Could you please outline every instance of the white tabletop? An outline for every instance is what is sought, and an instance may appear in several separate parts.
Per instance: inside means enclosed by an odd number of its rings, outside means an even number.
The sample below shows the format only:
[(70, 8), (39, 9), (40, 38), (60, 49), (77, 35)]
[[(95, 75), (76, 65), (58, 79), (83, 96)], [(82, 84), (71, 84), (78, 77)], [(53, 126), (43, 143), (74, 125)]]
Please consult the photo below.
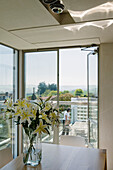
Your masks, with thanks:
[(105, 170), (105, 162), (106, 156), (104, 150), (86, 148), (78, 147), (67, 146), (51, 144), (42, 144), (42, 159), (41, 164), (34, 168), (32, 168), (28, 166), (24, 166), (22, 158), (22, 155), (21, 155), (14, 160), (12, 161), (2, 168), (0, 169), (3, 170), (31, 170), (35, 169), (40, 170)]

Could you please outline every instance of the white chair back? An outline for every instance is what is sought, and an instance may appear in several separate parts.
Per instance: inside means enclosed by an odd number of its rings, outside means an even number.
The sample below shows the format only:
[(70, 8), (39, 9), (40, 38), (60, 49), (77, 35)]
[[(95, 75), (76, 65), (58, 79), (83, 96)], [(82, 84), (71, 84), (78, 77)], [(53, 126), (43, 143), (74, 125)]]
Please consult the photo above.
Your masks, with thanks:
[(65, 135), (61, 135), (60, 140), (60, 145), (66, 145), (80, 147), (85, 147), (85, 138), (77, 136), (71, 136)]
[(2, 150), (0, 150), (0, 168), (1, 168), (6, 165), (6, 164), (12, 160), (13, 160), (12, 153), (12, 152), (11, 148), (6, 148)]

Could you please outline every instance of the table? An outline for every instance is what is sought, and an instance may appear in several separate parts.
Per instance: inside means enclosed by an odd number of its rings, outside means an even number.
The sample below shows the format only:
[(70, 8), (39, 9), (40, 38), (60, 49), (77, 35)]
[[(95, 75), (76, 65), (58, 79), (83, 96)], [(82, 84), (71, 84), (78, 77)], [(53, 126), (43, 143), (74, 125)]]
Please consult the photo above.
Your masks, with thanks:
[(3, 170), (44, 170), (105, 170), (107, 169), (105, 165), (106, 163), (106, 157), (105, 150), (88, 148), (77, 147), (60, 145), (50, 144), (42, 144), (42, 158), (41, 165), (40, 163), (37, 167), (33, 167), (25, 166), (23, 163), (22, 154), (15, 159), (10, 162), (2, 168), (0, 169)]

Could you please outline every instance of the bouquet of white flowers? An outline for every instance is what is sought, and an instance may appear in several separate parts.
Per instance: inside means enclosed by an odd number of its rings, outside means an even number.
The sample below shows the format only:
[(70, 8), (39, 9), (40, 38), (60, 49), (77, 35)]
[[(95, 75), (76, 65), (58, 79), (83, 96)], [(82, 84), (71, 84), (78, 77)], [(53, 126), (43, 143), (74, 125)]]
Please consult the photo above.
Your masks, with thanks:
[(24, 158), (24, 163), (27, 163), (29, 156), (32, 151), (35, 147), (34, 148), (33, 143), (38, 133), (39, 137), (42, 133), (46, 133), (49, 134), (49, 126), (54, 126), (59, 124), (59, 122), (58, 109), (56, 109), (51, 101), (50, 102), (51, 97), (50, 95), (44, 102), (40, 97), (38, 101), (32, 102), (29, 101), (25, 99), (20, 99), (15, 103), (13, 103), (11, 99), (8, 99), (6, 102), (7, 107), (4, 113), (4, 118), (7, 119), (7, 118), (10, 119), (14, 118), (17, 125), (21, 123), (23, 127), (26, 135), (28, 136), (29, 142), (29, 147), (25, 157)]

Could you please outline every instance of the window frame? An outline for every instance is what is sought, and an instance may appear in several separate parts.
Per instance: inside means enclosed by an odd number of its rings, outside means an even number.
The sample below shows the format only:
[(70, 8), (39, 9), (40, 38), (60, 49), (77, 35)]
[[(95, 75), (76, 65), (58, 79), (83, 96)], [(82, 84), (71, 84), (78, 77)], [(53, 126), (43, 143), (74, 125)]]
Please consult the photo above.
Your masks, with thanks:
[[(12, 49), (13, 64), (13, 95), (14, 93), (13, 98), (14, 103), (18, 98), (18, 91), (19, 93), (18, 86), (18, 75), (19, 71), (18, 68), (18, 64), (19, 54), (17, 49), (2, 43), (0, 43), (0, 45), (5, 47), (8, 48)], [(16, 158), (18, 154), (17, 153), (18, 147), (18, 143), (17, 141), (18, 137), (18, 133), (17, 126), (16, 126), (13, 124), (13, 120), (11, 121), (13, 126), (15, 126), (15, 131), (12, 131), (13, 133), (15, 132), (15, 137), (14, 139), (15, 141), (12, 140), (12, 148), (13, 158)]]
[[(78, 48), (82, 48), (79, 46), (68, 46), (70, 47), (65, 46), (67, 47), (63, 47), (49, 48), (44, 48), (36, 50), (23, 50), (24, 56), (24, 62), (25, 60), (25, 53), (37, 52), (52, 51), (57, 51), (57, 105), (59, 108), (59, 56), (60, 58), (59, 53), (59, 52), (61, 49), (65, 49)], [(98, 142), (97, 140), (98, 146), (97, 146), (99, 149), (99, 45), (94, 45), (98, 47), (98, 71), (97, 69), (98, 75), (98, 120), (97, 129), (98, 127), (97, 131), (98, 137)], [(54, 143), (57, 144), (59, 143), (59, 128), (56, 128), (54, 132)], [(90, 45), (86, 46), (88, 45), (82, 47), (85, 48), (89, 48), (93, 46)], [(24, 64), (24, 74), (25, 72), (25, 62)], [(87, 67), (87, 71), (88, 73), (88, 69)], [(88, 97), (89, 99), (89, 95), (88, 93)], [(24, 81), (25, 83), (25, 78)], [(24, 88), (25, 90), (25, 85)], [(87, 90), (88, 92), (88, 89)]]

